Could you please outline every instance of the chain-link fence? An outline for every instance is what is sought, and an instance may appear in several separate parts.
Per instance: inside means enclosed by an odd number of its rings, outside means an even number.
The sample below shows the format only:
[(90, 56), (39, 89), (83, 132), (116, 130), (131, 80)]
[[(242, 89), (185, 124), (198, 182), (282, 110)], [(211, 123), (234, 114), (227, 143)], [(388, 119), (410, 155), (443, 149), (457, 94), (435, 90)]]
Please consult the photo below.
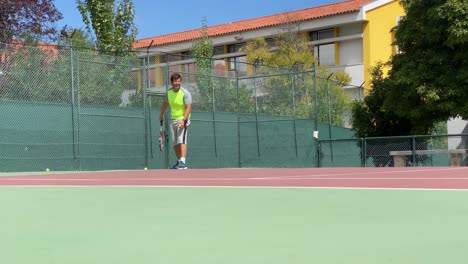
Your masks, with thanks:
[(134, 89), (136, 81), (131, 71), (137, 60), (99, 55), (91, 51), (83, 52), (51, 45), (41, 45), (30, 47), (19, 45), (1, 45), (0, 98), (0, 171), (37, 171), (49, 168), (55, 170), (92, 170), (142, 168), (145, 163), (145, 116), (142, 106), (133, 107), (124, 103), (126, 91)]
[[(238, 61), (234, 58), (212, 60), (213, 68), (208, 70), (198, 69), (194, 59), (165, 53), (157, 55), (148, 55), (142, 59), (149, 69), (147, 78), (142, 78), (143, 83), (148, 83), (148, 90), (153, 98), (163, 94), (170, 84), (168, 78), (173, 72), (181, 73), (183, 80), (183, 87), (189, 90), (193, 97), (193, 110), (189, 141), (189, 165), (197, 167), (313, 167), (318, 165), (316, 141), (313, 137), (313, 131), (318, 131), (322, 138), (342, 137), (353, 138), (352, 130), (344, 127), (349, 121), (351, 99), (345, 93), (341, 84), (331, 79), (329, 74), (322, 73), (315, 69), (297, 71), (287, 68), (250, 64)], [(174, 160), (172, 152), (168, 157), (171, 164)]]
[(166, 141), (166, 151), (161, 153), (157, 147), (157, 136), (159, 132), (159, 112), (166, 90), (170, 87), (169, 76), (176, 71), (183, 75), (183, 86), (193, 94), (193, 110), (189, 136), (188, 164), (193, 168), (240, 167), (314, 167), (318, 165), (317, 142), (313, 137), (313, 131), (318, 131), (322, 138), (353, 138), (353, 131), (343, 127), (349, 118), (349, 100), (343, 95), (341, 85), (316, 69), (299, 72), (278, 67), (258, 66), (231, 59), (212, 60), (213, 68), (202, 72), (192, 58), (171, 54), (130, 58), (107, 56), (91, 51), (79, 51), (72, 48), (49, 45), (28, 46), (0, 44), (0, 51), (0, 171), (39, 171), (48, 168), (52, 170), (87, 170), (165, 168), (174, 161), (173, 150)]
[[(48, 45), (28, 46), (0, 44), (0, 171), (81, 170), (165, 168), (174, 161), (175, 156), (167, 141), (165, 153), (158, 150), (159, 112), (166, 91), (170, 86), (169, 76), (175, 72), (183, 74), (183, 86), (193, 94), (192, 124), (189, 129), (188, 165), (193, 168), (242, 167), (395, 166), (458, 166), (467, 164), (467, 135), (423, 136), (356, 139), (352, 130), (346, 127), (350, 118), (350, 100), (343, 91), (343, 85), (331, 78), (331, 74), (314, 69), (298, 71), (283, 68), (249, 64), (232, 58), (212, 60), (213, 68), (203, 71), (198, 68), (193, 58), (170, 54), (129, 58), (107, 56), (91, 51), (78, 51), (71, 48)], [(360, 96), (361, 86), (349, 88)], [(321, 140), (312, 137), (317, 130)]]
[(438, 135), (416, 136), (382, 137), (356, 139), (324, 140), (319, 140), (320, 166), (327, 167), (394, 167), (417, 166), (468, 166), (468, 134), (456, 134), (454, 135)]

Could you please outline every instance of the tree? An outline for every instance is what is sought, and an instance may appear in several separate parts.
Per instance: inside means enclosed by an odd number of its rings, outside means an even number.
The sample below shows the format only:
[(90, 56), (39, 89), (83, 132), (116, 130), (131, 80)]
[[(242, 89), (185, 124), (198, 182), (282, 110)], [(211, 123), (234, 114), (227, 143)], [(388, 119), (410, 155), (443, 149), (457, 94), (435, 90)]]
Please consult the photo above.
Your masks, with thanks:
[[(369, 137), (380, 137), (401, 136), (413, 134), (428, 134), (432, 128), (432, 124), (422, 127), (414, 124), (412, 120), (393, 111), (384, 107), (384, 103), (389, 92), (394, 90), (395, 82), (391, 79), (384, 77), (384, 69), (387, 65), (383, 63), (378, 63), (372, 70), (371, 89), (368, 95), (361, 101), (354, 101), (352, 109), (352, 123), (356, 136), (360, 138)], [(380, 167), (389, 166), (393, 167), (394, 158), (388, 155), (389, 151), (416, 149), (427, 149), (428, 142), (429, 138), (419, 138), (414, 140), (406, 138), (381, 139), (376, 139), (366, 140), (366, 156), (371, 157), (375, 166)], [(427, 161), (428, 156), (422, 155), (415, 157), (411, 157), (406, 160), (408, 166), (415, 160), (420, 163)]]
[(38, 36), (45, 39), (49, 38), (54, 40), (58, 35), (58, 30), (54, 27), (53, 23), (61, 19), (62, 19), (62, 14), (57, 10), (52, 1), (40, 0), (25, 0), (21, 1), (15, 0), (0, 0), (0, 43), (8, 43), (14, 39), (22, 39), (22, 35), (27, 32)]
[(135, 39), (137, 33), (137, 29), (134, 23), (135, 14), (134, 7), (132, 0), (122, 0), (118, 1), (116, 7), (113, 0), (76, 0), (78, 7), (88, 31), (96, 37), (97, 48), (103, 53), (107, 54), (126, 55), (132, 50)]
[(201, 37), (198, 41), (194, 42), (192, 49), (193, 54), (197, 67), (197, 84), (199, 95), (199, 99), (197, 103), (198, 109), (203, 110), (210, 110), (214, 99), (212, 95), (213, 88), (212, 75), (212, 64), (213, 48), (213, 44), (211, 40), (208, 36), (206, 21), (206, 19), (202, 19), (202, 27), (200, 31)]
[(18, 47), (10, 62), (10, 66), (1, 97), (7, 98), (10, 100), (44, 102), (65, 103), (71, 103), (72, 77), (75, 81), (74, 83), (75, 98), (81, 104), (108, 106), (119, 106), (122, 102), (122, 93), (134, 84), (131, 74), (132, 57), (116, 57), (99, 54), (95, 51), (87, 49), (70, 54), (69, 50), (57, 50), (55, 46), (51, 47), (37, 46), (26, 47), (22, 45)]
[(197, 83), (198, 91), (197, 110), (219, 112), (236, 112), (240, 111), (244, 113), (252, 113), (254, 108), (254, 100), (251, 91), (247, 88), (245, 84), (237, 83), (231, 78), (224, 76), (214, 76), (212, 69), (213, 44), (208, 35), (205, 18), (202, 21), (201, 37), (193, 46), (193, 53), (197, 66)]
[(407, 14), (400, 22), (395, 31), (396, 40), (395, 42), (400, 52), (393, 57), (390, 62), (391, 68), (387, 78), (392, 84), (392, 89), (388, 91), (382, 107), (410, 120), (414, 127), (413, 131), (422, 131), (439, 121), (445, 121), (452, 117), (460, 116), (468, 119), (468, 65), (466, 61), (468, 57), (468, 0), (402, 0), (402, 4)]
[[(255, 64), (257, 73), (264, 72), (272, 77), (263, 78), (262, 86), (257, 89), (262, 89), (264, 105), (260, 110), (266, 114), (291, 115), (301, 118), (313, 119), (317, 117), (319, 122), (330, 123), (343, 126), (345, 113), (349, 105), (349, 101), (341, 87), (349, 83), (350, 77), (342, 71), (332, 73), (328, 67), (321, 67), (317, 69), (316, 74), (312, 70), (317, 61), (305, 38), (298, 36), (297, 32), (292, 31), (278, 34), (274, 38), (274, 48), (262, 38), (257, 38), (247, 43), (245, 50), (247, 54), (247, 62)], [(315, 100), (317, 100), (318, 113), (315, 112)]]
[(74, 51), (79, 50), (83, 50), (81, 51), (87, 50), (89, 51), (94, 49), (95, 47), (93, 40), (89, 33), (90, 32), (85, 31), (81, 29), (70, 29), (64, 28), (62, 31), (62, 37), (59, 41), (58, 43), (59, 45), (68, 46), (72, 47)]
[(392, 80), (384, 77), (384, 73), (385, 63), (379, 63), (372, 69), (371, 76), (371, 89), (365, 97), (363, 101), (357, 101), (353, 102), (352, 111), (352, 124), (358, 138), (370, 137), (393, 136), (400, 136), (415, 133), (422, 133), (428, 131), (413, 131), (413, 126), (410, 120), (384, 108), (383, 105), (388, 92), (393, 88)]

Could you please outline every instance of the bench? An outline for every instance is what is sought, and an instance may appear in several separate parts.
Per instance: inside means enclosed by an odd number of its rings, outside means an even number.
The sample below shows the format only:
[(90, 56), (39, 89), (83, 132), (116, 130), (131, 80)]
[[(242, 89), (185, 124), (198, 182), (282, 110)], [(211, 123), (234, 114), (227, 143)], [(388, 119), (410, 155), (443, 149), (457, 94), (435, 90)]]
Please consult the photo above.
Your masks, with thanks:
[(422, 155), (445, 154), (449, 154), (449, 166), (464, 166), (464, 157), (468, 153), (468, 149), (435, 149), (433, 150), (425, 150), (405, 151), (390, 151), (390, 156), (393, 156), (394, 162), (394, 167), (402, 167), (406, 166), (406, 160), (407, 156), (418, 155)]

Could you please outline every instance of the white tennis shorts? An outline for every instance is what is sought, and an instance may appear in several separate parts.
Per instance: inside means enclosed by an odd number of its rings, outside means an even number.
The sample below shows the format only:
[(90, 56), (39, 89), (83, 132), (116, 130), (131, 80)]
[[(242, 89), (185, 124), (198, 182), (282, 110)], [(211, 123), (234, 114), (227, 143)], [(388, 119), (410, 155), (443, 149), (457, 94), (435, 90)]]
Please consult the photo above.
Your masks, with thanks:
[(178, 125), (181, 120), (182, 119), (178, 119), (176, 120), (172, 120), (171, 123), (171, 131), (172, 141), (174, 146), (180, 144), (187, 144), (187, 131), (190, 124), (190, 120), (188, 120), (187, 125), (186, 127), (179, 127)]

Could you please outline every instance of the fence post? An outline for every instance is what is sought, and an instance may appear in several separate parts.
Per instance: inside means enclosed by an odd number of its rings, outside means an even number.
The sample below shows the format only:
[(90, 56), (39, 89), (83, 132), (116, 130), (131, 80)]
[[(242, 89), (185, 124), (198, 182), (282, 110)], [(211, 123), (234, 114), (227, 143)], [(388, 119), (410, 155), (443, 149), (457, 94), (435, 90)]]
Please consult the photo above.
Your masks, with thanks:
[[(256, 65), (254, 65), (253, 85), (254, 89), (255, 103), (255, 121), (256, 133), (257, 151), (257, 156), (260, 157), (260, 145), (258, 121), (258, 100), (256, 82), (257, 78), (256, 76), (257, 72), (256, 69)], [(239, 101), (239, 98), (238, 99)]]
[[(319, 167), (320, 169), (321, 165), (321, 161), (319, 153), (321, 152), (321, 141), (319, 140), (315, 141), (317, 142), (317, 150), (318, 148), (317, 152), (318, 158), (317, 167)], [(331, 145), (331, 141), (329, 141), (330, 143)]]
[[(216, 126), (216, 115), (215, 113), (216, 109), (215, 90), (215, 85), (213, 85), (213, 81), (211, 80), (209, 83), (211, 84), (212, 88), (212, 123), (213, 127), (214, 145), (214, 152), (216, 159), (218, 159), (217, 152), (217, 145)], [(209, 77), (211, 78), (212, 79), (213, 77), (212, 73)], [(208, 76), (206, 76), (207, 77), (208, 79)]]
[(361, 141), (361, 146), (362, 146), (361, 148), (363, 152), (362, 156), (361, 154), (362, 160), (362, 167), (367, 167), (366, 161), (367, 159), (367, 155), (366, 142), (366, 138), (362, 138), (360, 139)]
[(144, 128), (145, 156), (145, 163), (144, 167), (148, 167), (149, 159), (148, 155), (149, 149), (148, 145), (149, 145), (151, 140), (149, 131), (150, 127), (150, 123), (151, 121), (149, 117), (149, 113), (148, 109), (149, 105), (147, 105), (146, 91), (150, 86), (150, 82), (149, 55), (149, 47), (151, 46), (148, 46), (146, 54), (145, 64), (142, 69), (145, 69), (146, 82), (143, 82), (147, 85), (143, 85), (142, 89), (143, 89), (142, 93), (143, 99), (144, 122)]
[(298, 155), (297, 134), (296, 131), (296, 110), (295, 91), (295, 87), (296, 75), (297, 74), (293, 73), (291, 74), (290, 75), (291, 81), (292, 95), (293, 113), (293, 128), (294, 138), (295, 148), (296, 158)]
[[(328, 105), (328, 125), (329, 139), (332, 139), (331, 119), (331, 102), (329, 89), (330, 89), (329, 85), (330, 77), (334, 74), (333, 72), (327, 77), (326, 82)], [(330, 147), (331, 159), (333, 165), (333, 144), (331, 144)]]
[(80, 92), (81, 88), (80, 77), (80, 64), (79, 53), (76, 54), (77, 68), (77, 75), (76, 73), (77, 79), (77, 90), (76, 92), (77, 96), (76, 100), (77, 108), (77, 115), (76, 113), (77, 119), (76, 118), (77, 123), (76, 125), (77, 133), (77, 137), (76, 142), (78, 158), (78, 170), (81, 171), (81, 156), (80, 143), (81, 145), (80, 138), (81, 131), (80, 130), (81, 124), (80, 126), (81, 118), (81, 101)]
[(318, 109), (317, 90), (317, 62), (315, 62), (314, 65), (314, 78), (313, 82), (314, 88), (314, 134), (315, 136), (316, 133), (317, 137), (314, 136), (315, 143), (316, 153), (316, 158), (317, 166), (319, 165), (320, 153), (319, 154), (318, 143)]
[(70, 65), (71, 85), (71, 102), (72, 132), (72, 145), (73, 157), (75, 161), (77, 159), (76, 146), (76, 130), (75, 125), (76, 121), (75, 112), (75, 97), (74, 82), (74, 78), (73, 57), (73, 49), (70, 45), (70, 51), (69, 49), (70, 55)]
[(239, 86), (239, 78), (238, 73), (236, 70), (234, 73), (236, 86), (236, 90), (237, 96), (236, 94), (237, 100), (237, 127), (238, 145), (238, 166), (240, 169), (242, 165), (241, 158), (241, 145), (240, 126), (240, 113)]

